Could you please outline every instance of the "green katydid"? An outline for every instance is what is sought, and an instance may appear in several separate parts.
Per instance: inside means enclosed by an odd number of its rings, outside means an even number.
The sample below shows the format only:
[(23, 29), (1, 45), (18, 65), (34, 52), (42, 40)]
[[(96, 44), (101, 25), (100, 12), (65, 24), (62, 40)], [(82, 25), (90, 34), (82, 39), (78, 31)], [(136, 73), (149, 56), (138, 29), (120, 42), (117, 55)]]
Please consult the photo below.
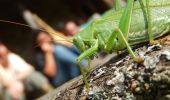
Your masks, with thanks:
[[(84, 58), (88, 58), (98, 51), (103, 51), (108, 52), (115, 51), (119, 51), (124, 49), (127, 48), (129, 52), (135, 61), (139, 62), (142, 58), (137, 57), (130, 47), (130, 45), (134, 45), (143, 42), (149, 41), (153, 44), (153, 39), (161, 36), (166, 33), (168, 33), (170, 25), (170, 1), (168, 0), (140, 0), (134, 4), (134, 0), (128, 0), (127, 2), (127, 6), (124, 8), (120, 9), (118, 4), (117, 6), (116, 4), (116, 11), (111, 13), (110, 12), (106, 15), (101, 18), (94, 21), (91, 25), (81, 32), (74, 37), (73, 41), (76, 46), (82, 51), (81, 55), (79, 56), (77, 60), (80, 67), (80, 70), (83, 76), (83, 78), (88, 92), (89, 86), (88, 81), (85, 73), (80, 63)], [(119, 0), (115, 1), (119, 2)]]
[(86, 74), (81, 64), (80, 63), (84, 58), (90, 59), (91, 55), (92, 57), (95, 52), (101, 51), (110, 52), (115, 51), (119, 51), (123, 50), (127, 48), (130, 54), (133, 58), (137, 62), (141, 61), (141, 58), (137, 57), (135, 53), (131, 49), (130, 45), (135, 45), (143, 42), (150, 41), (152, 44), (154, 39), (163, 35), (169, 32), (170, 24), (170, 0), (137, 0), (135, 3), (134, 0), (127, 0), (127, 6), (124, 8), (120, 8), (120, 0), (115, 0), (116, 2), (116, 8), (113, 13), (113, 10), (112, 10), (102, 17), (94, 21), (85, 29), (73, 37), (73, 42), (76, 46), (82, 52), (78, 58), (77, 59), (78, 65), (79, 63), (80, 70), (83, 76), (84, 81), (88, 92), (89, 90), (89, 85)]

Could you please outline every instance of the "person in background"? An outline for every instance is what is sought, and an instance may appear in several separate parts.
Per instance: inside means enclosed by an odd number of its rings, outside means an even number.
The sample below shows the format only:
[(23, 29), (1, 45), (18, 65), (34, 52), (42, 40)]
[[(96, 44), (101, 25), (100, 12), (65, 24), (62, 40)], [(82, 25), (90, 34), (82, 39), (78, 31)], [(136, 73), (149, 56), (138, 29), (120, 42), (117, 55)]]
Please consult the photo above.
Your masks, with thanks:
[(79, 75), (80, 73), (79, 68), (78, 68), (76, 60), (79, 54), (78, 51), (71, 49), (72, 48), (71, 46), (67, 47), (60, 44), (58, 44), (54, 43), (52, 37), (47, 33), (43, 31), (38, 30), (35, 32), (34, 41), (35, 61), (37, 70), (41, 71), (44, 75), (46, 75), (52, 84), (56, 87)]
[[(73, 21), (69, 21), (65, 24), (64, 28), (66, 33), (69, 37), (72, 37), (79, 33), (81, 31), (79, 26)], [(69, 45), (69, 49), (73, 52), (78, 55), (80, 55), (80, 53), (74, 45), (70, 46)], [(85, 64), (86, 61), (84, 59), (83, 63)]]
[(76, 23), (72, 21), (68, 21), (65, 25), (65, 29), (68, 36), (73, 36), (77, 34), (79, 31), (80, 33), (80, 28), (79, 27)]
[(29, 64), (25, 61), (18, 55), (10, 51), (4, 44), (0, 42), (0, 85), (2, 89), (1, 90), (1, 94), (4, 94), (3, 97), (4, 100), (24, 100), (25, 98), (25, 92), (29, 92), (28, 93), (37, 89), (39, 89), (43, 94), (48, 92), (52, 90), (52, 86), (51, 86), (46, 78), (40, 73), (34, 70), (33, 66)]

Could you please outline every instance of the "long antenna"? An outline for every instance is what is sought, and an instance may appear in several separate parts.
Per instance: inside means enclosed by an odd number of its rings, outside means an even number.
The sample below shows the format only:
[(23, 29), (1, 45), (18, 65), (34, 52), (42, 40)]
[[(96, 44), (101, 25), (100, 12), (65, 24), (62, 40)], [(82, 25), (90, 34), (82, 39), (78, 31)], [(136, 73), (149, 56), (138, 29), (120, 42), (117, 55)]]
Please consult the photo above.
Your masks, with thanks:
[[(46, 30), (42, 29), (38, 29), (40, 30), (48, 33), (51, 35), (55, 42), (65, 45), (68, 45), (72, 43), (72, 38), (67, 38), (67, 39), (60, 35), (58, 35), (63, 33), (58, 32), (54, 32), (53, 30), (52, 34), (50, 30), (50, 32)], [(5, 20), (0, 19), (0, 22), (13, 24), (26, 27), (34, 29), (35, 28), (29, 25), (17, 22), (13, 21)], [(57, 34), (56, 35), (56, 33), (57, 33)]]
[[(69, 41), (70, 42), (72, 43), (72, 39), (67, 37), (68, 36), (63, 35), (62, 33), (55, 30), (44, 21), (38, 16), (30, 11), (28, 10), (24, 10), (23, 13), (23, 17), (27, 23), (35, 29), (40, 28), (40, 27), (45, 30), (53, 37), (54, 41), (56, 41), (58, 43), (65, 45), (70, 45)], [(62, 41), (57, 41), (59, 40), (64, 40)]]
[[(34, 28), (30, 26), (29, 25), (17, 22), (6, 20), (4, 20), (0, 19), (0, 22), (8, 23), (17, 25), (22, 26), (29, 27), (30, 28)], [(41, 29), (40, 28), (40, 30), (41, 30)]]
[(46, 30), (53, 38), (54, 36), (54, 40), (56, 38), (57, 39), (61, 39), (61, 38), (66, 40), (72, 42), (72, 38), (69, 38), (64, 35), (60, 32), (56, 31), (50, 26), (46, 23), (44, 22), (46, 21), (44, 21), (39, 17), (35, 14), (32, 14), (32, 17), (38, 25), (39, 26)]

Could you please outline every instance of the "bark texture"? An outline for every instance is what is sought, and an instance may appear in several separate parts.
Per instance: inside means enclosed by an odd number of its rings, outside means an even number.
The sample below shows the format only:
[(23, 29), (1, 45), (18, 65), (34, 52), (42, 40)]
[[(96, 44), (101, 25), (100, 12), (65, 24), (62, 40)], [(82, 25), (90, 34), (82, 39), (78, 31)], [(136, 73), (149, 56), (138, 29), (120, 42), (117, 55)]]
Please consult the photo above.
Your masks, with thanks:
[(150, 45), (146, 44), (136, 49), (135, 48), (136, 55), (137, 54), (145, 59), (142, 63), (138, 63), (134, 62), (130, 55), (126, 52), (114, 57), (108, 62), (98, 67), (91, 71), (92, 72), (88, 75), (88, 79), (90, 84), (90, 91), (91, 92), (87, 93), (81, 77), (79, 77), (72, 81), (65, 84), (54, 91), (38, 99), (43, 100), (170, 100), (170, 44), (170, 36), (166, 36), (165, 38), (161, 39), (160, 40), (160, 44), (154, 45)]

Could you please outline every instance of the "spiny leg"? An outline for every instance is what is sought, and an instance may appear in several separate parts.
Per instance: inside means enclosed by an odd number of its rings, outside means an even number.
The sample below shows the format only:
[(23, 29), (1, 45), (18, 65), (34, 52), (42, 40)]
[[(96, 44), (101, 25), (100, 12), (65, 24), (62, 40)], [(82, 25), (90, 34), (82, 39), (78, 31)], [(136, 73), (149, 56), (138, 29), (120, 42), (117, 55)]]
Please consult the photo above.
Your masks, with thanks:
[(86, 58), (89, 58), (93, 53), (94, 55), (94, 52), (98, 50), (98, 39), (95, 43), (95, 45), (82, 53), (77, 59), (77, 62), (81, 73), (83, 77), (84, 82), (87, 90), (87, 94), (89, 91), (89, 87), (90, 89), (89, 85), (85, 70), (84, 71), (82, 64), (81, 66), (81, 61)]
[(112, 34), (109, 41), (107, 42), (106, 51), (112, 50), (110, 49), (112, 48), (114, 43), (114, 40), (118, 34), (120, 39), (121, 37), (121, 40), (118, 40), (118, 42), (119, 44), (117, 45), (122, 45), (126, 47), (127, 47), (128, 50), (130, 54), (134, 60), (134, 61), (138, 62), (142, 62), (143, 60), (143, 58), (141, 58), (135, 55), (135, 54), (131, 48), (129, 44), (121, 30), (119, 28), (115, 29), (115, 30)]
[[(119, 28), (123, 33), (125, 38), (128, 38), (128, 35), (130, 27), (132, 12), (133, 8), (134, 0), (128, 0), (127, 4), (121, 17), (119, 24)], [(114, 40), (117, 35), (114, 31), (109, 38), (107, 43), (106, 46), (106, 51), (111, 51), (112, 47), (113, 49), (113, 44)], [(121, 41), (119, 42), (123, 42), (122, 38), (119, 38), (121, 36), (118, 36), (118, 39)], [(121, 1), (117, 0), (115, 1), (119, 2)], [(119, 43), (122, 44), (124, 43)]]
[(143, 58), (141, 58), (135, 55), (135, 54), (130, 46), (128, 42), (124, 36), (121, 30), (118, 28), (117, 30), (116, 28), (117, 35), (118, 33), (121, 39), (122, 37), (121, 41), (123, 42), (119, 42), (124, 44), (118, 44), (121, 45), (125, 45), (127, 48), (131, 56), (133, 57), (134, 61), (139, 62), (139, 63), (143, 61)]
[[(127, 3), (127, 4), (121, 17), (119, 24), (119, 28), (122, 32), (125, 38), (127, 39), (128, 37), (130, 26), (132, 14), (134, 2), (134, 0), (128, 0)], [(121, 41), (119, 42), (123, 42), (122, 38), (119, 38), (121, 36), (118, 36), (118, 39)], [(124, 44), (122, 43), (121, 43), (119, 44)]]
[(88, 56), (87, 61), (88, 59), (87, 64), (87, 66), (86, 66), (88, 74), (91, 70), (90, 64), (91, 62), (91, 60)]
[[(127, 4), (121, 17), (119, 24), (119, 28), (123, 33), (125, 38), (128, 38), (128, 35), (130, 27), (132, 12), (133, 8), (134, 0), (128, 0), (127, 3)], [(111, 50), (113, 47), (114, 38), (118, 35), (114, 32), (113, 32), (110, 37), (106, 45), (106, 51), (111, 51)], [(123, 42), (122, 38), (119, 38), (121, 36), (118, 36), (119, 41), (120, 40), (119, 42)], [(120, 0), (116, 0), (116, 2), (120, 2)], [(119, 43), (122, 44), (124, 43)]]
[(132, 14), (133, 10), (134, 0), (128, 0), (127, 5), (120, 20), (119, 24), (119, 28), (117, 29), (116, 30), (117, 34), (118, 32), (118, 41), (120, 44), (121, 45), (127, 47), (127, 48), (129, 52), (132, 56), (134, 60), (134, 61), (139, 62), (143, 61), (143, 58), (137, 57), (133, 51), (132, 50), (127, 40), (128, 40), (128, 36), (130, 28)]
[(133, 8), (134, 0), (128, 0), (127, 5), (120, 20), (119, 24), (119, 28), (115, 29), (115, 30), (111, 35), (107, 43), (106, 48), (107, 51), (111, 50), (113, 48), (114, 40), (116, 43), (115, 38), (118, 37), (119, 46), (120, 45), (123, 47), (127, 47), (127, 48), (129, 52), (132, 56), (135, 61), (138, 62), (140, 62), (144, 59), (140, 59), (142, 58), (136, 56), (132, 50), (128, 42), (127, 42), (130, 26), (131, 20)]

